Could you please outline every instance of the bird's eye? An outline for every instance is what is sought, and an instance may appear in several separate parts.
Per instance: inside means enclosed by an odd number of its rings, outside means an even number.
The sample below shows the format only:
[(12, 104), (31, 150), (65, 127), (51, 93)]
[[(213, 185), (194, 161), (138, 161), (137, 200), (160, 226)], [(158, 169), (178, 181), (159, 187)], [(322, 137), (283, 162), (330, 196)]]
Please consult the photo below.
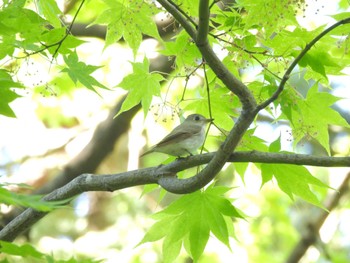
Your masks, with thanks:
[(194, 120), (195, 118), (195, 121), (199, 121), (200, 119), (200, 117), (199, 116), (195, 116)]

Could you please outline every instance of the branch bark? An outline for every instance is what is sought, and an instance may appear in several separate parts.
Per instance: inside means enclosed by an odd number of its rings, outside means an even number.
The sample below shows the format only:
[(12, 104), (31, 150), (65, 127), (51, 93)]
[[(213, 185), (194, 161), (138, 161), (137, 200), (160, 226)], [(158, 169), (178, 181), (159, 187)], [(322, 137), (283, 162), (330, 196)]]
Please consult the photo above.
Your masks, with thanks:
[[(208, 153), (194, 156), (183, 159), (179, 159), (169, 164), (155, 167), (147, 168), (116, 174), (95, 175), (91, 174), (83, 174), (77, 177), (64, 186), (55, 190), (43, 198), (45, 201), (54, 201), (69, 200), (67, 203), (75, 196), (84, 192), (93, 191), (114, 191), (130, 187), (149, 184), (158, 184), (174, 193), (189, 193), (198, 190), (197, 184), (205, 186), (208, 182), (208, 178), (204, 177), (203, 180), (199, 175), (184, 180), (178, 179), (175, 173), (200, 165), (213, 162), (218, 153)], [(270, 153), (251, 151), (253, 152), (236, 152), (229, 155), (228, 162), (250, 162), (252, 161), (260, 163), (280, 163), (288, 164), (322, 166), (330, 167), (331, 166), (336, 167), (345, 166), (350, 167), (350, 157), (320, 157), (298, 154)], [(3, 228), (0, 232), (0, 240), (11, 241), (23, 232), (29, 229), (35, 223), (49, 212), (41, 212), (28, 208)]]

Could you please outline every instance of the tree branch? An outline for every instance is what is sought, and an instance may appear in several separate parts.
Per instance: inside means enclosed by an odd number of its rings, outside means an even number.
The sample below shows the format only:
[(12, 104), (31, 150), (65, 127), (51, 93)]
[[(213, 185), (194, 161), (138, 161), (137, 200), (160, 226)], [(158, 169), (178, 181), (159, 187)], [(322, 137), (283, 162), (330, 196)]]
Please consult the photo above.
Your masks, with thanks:
[(320, 229), (324, 223), (329, 214), (338, 204), (343, 195), (349, 190), (350, 174), (349, 172), (346, 177), (340, 186), (335, 193), (330, 196), (326, 202), (325, 207), (329, 212), (326, 211), (320, 209), (318, 216), (314, 217), (307, 222), (305, 224), (308, 230), (306, 233), (302, 233), (302, 237), (291, 253), (285, 263), (296, 263), (300, 261), (300, 260), (305, 254), (309, 247), (317, 241), (319, 234)]
[[(199, 175), (186, 179), (178, 179), (175, 173), (200, 165), (212, 163), (218, 155), (216, 152), (193, 156), (183, 159), (179, 159), (169, 164), (155, 167), (147, 168), (116, 174), (97, 175), (89, 174), (83, 174), (77, 177), (64, 186), (55, 190), (43, 198), (45, 201), (52, 201), (69, 200), (75, 196), (84, 192), (93, 191), (114, 191), (130, 187), (149, 184), (159, 184), (169, 191), (176, 193), (189, 193), (195, 191), (208, 183), (212, 179), (205, 178), (201, 181), (201, 174), (205, 169)], [(235, 162), (282, 163), (287, 164), (306, 165), (330, 167), (350, 167), (350, 157), (322, 157), (299, 154), (270, 153), (251, 151), (253, 152), (236, 152), (229, 155), (228, 162)], [(27, 209), (8, 224), (0, 231), (0, 240), (11, 241), (34, 224), (48, 213), (34, 210), (30, 208)], [(201, 184), (199, 188), (197, 184)]]
[(225, 141), (220, 147), (218, 151), (214, 153), (207, 166), (196, 175), (192, 177), (186, 179), (180, 180), (168, 180), (168, 178), (160, 178), (159, 184), (165, 189), (170, 192), (180, 194), (184, 194), (192, 192), (197, 190), (203, 187), (211, 181), (217, 174), (222, 168), (229, 158), (233, 151), (233, 150), (238, 144), (240, 140), (254, 118), (251, 114), (247, 114), (243, 111), (233, 128), (230, 132)]
[[(195, 176), (184, 180), (176, 180), (168, 183), (167, 179), (162, 179), (158, 182), (162, 187), (171, 192), (185, 194), (200, 189), (210, 182), (222, 168), (248, 128), (253, 121), (258, 111), (255, 111), (256, 107), (256, 102), (254, 97), (247, 87), (232, 74), (224, 65), (213, 51), (207, 39), (209, 20), (209, 1), (206, 0), (200, 1), (199, 15), (200, 21), (198, 34), (195, 30), (178, 9), (177, 9), (166, 0), (157, 0), (184, 28), (196, 44), (206, 62), (214, 72), (233, 93), (238, 96), (243, 106), (243, 110), (235, 125), (218, 151), (205, 168)], [(199, 39), (199, 43), (195, 42)]]
[(219, 79), (221, 79), (228, 89), (232, 91), (236, 95), (237, 95), (241, 102), (244, 110), (251, 111), (255, 110), (256, 106), (256, 102), (254, 97), (247, 87), (230, 72), (220, 60), (214, 52), (211, 47), (207, 40), (207, 36), (209, 31), (209, 0), (200, 1), (199, 14), (200, 22), (199, 20), (198, 31), (196, 31), (187, 19), (187, 18), (183, 16), (179, 10), (167, 0), (157, 0), (180, 24), (186, 31), (192, 39), (195, 42), (205, 61), (211, 68)]
[[(124, 100), (122, 98), (111, 110), (108, 117), (98, 125), (90, 141), (86, 146), (75, 158), (65, 165), (63, 169), (54, 176), (54, 179), (49, 181), (39, 188), (35, 190), (32, 194), (46, 194), (51, 192), (60, 187), (65, 185), (78, 176), (84, 173), (93, 173), (97, 168), (105, 157), (114, 149), (115, 142), (129, 129), (131, 120), (140, 108), (140, 104), (131, 109), (119, 115), (115, 119), (114, 117), (119, 111)], [(12, 220), (20, 213), (19, 209), (14, 209), (9, 213), (1, 217), (1, 225), (5, 225)]]
[(87, 145), (72, 161), (68, 163), (60, 173), (56, 175), (54, 180), (51, 181), (43, 187), (34, 192), (34, 194), (45, 194), (50, 192), (59, 187), (64, 185), (77, 176), (83, 173), (94, 172), (103, 159), (114, 149), (114, 142), (129, 129), (131, 119), (133, 118), (140, 108), (140, 104), (128, 111), (121, 113), (117, 118), (113, 118), (119, 111), (124, 100), (125, 99), (121, 99), (110, 112), (106, 120), (100, 123), (96, 129), (90, 141)]
[[(149, 168), (113, 175), (107, 175), (95, 176), (91, 174), (83, 174), (77, 177), (64, 186), (55, 190), (42, 199), (46, 201), (64, 200), (69, 199), (81, 193), (89, 191), (112, 191), (138, 185), (143, 185), (153, 183), (157, 183), (157, 170), (153, 168)], [(48, 212), (37, 211), (31, 208), (28, 208), (22, 213), (4, 227), (0, 232), (0, 240), (8, 241), (12, 241), (19, 235), (31, 227), (35, 223), (47, 214)], [(167, 174), (164, 171), (162, 175)]]
[(236, 95), (237, 95), (242, 104), (243, 110), (249, 112), (253, 112), (256, 107), (256, 101), (253, 95), (244, 83), (237, 79), (227, 68), (221, 61), (214, 52), (208, 41), (209, 23), (209, 18), (210, 14), (209, 9), (209, 0), (201, 0), (199, 8), (199, 23), (197, 36), (194, 40), (205, 61), (211, 68), (218, 78), (222, 80), (226, 87)]
[(313, 46), (323, 37), (336, 28), (342, 25), (350, 23), (350, 18), (348, 18), (339, 21), (330, 27), (326, 29), (318, 35), (309, 43), (306, 46), (294, 60), (288, 68), (284, 74), (284, 75), (280, 83), (278, 88), (271, 97), (264, 102), (259, 105), (258, 104), (257, 111), (259, 111), (263, 109), (278, 98), (278, 97), (284, 89), (285, 85), (289, 78), (293, 70), (300, 61)]
[(208, 42), (208, 38), (207, 38), (209, 30), (209, 16), (210, 12), (209, 7), (209, 0), (201, 0), (199, 3), (199, 19), (198, 30), (197, 34), (196, 41), (197, 46), (203, 46)]

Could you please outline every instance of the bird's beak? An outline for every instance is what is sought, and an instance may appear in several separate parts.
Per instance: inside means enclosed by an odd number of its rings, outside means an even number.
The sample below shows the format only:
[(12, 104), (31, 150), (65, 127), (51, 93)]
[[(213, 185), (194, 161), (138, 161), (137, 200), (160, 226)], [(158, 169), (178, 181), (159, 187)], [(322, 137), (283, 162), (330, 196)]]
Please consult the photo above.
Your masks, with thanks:
[(208, 119), (206, 119), (207, 124), (208, 123), (211, 123), (215, 120), (212, 118)]

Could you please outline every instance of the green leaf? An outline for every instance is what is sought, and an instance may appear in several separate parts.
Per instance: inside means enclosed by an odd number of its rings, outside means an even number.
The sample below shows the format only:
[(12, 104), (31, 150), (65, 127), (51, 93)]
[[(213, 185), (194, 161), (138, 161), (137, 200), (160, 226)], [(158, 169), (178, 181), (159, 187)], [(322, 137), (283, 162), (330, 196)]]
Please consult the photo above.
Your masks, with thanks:
[(320, 74), (327, 80), (328, 80), (328, 78), (326, 74), (325, 67), (324, 65), (322, 56), (319, 56), (313, 55), (310, 53), (306, 53), (303, 58), (299, 61), (299, 65), (303, 67), (310, 66), (311, 68), (311, 69)]
[(145, 117), (149, 110), (152, 100), (152, 96), (160, 96), (160, 83), (164, 78), (160, 74), (156, 73), (149, 73), (149, 63), (146, 57), (142, 63), (132, 63), (133, 69), (133, 73), (125, 77), (117, 86), (121, 87), (129, 92), (118, 114), (128, 110), (141, 102), (144, 112)]
[(11, 90), (11, 88), (23, 88), (23, 87), (20, 83), (16, 82), (14, 82), (10, 74), (6, 71), (2, 69), (0, 69), (0, 114), (1, 114), (8, 117), (16, 117), (15, 114), (9, 105), (9, 103), (16, 99), (16, 98), (20, 97), (17, 93)]
[(173, 224), (170, 222), (170, 218), (166, 218), (164, 219), (159, 221), (152, 225), (152, 226), (147, 232), (143, 238), (139, 243), (138, 246), (141, 244), (148, 242), (153, 242), (159, 240), (164, 237), (168, 233), (170, 225), (168, 223)]
[(23, 8), (27, 1), (25, 0), (15, 0), (11, 1), (7, 0), (6, 1), (2, 1), (7, 4), (9, 3), (12, 4), (8, 6), (20, 7)]
[(332, 17), (338, 21), (349, 18), (350, 16), (350, 12), (342, 12), (344, 13), (340, 13), (335, 15), (331, 15), (331, 17)]
[(274, 164), (262, 164), (261, 167), (262, 175), (264, 179), (263, 184), (267, 182), (266, 178), (271, 177), (272, 174), (276, 179), (281, 190), (287, 194), (294, 201), (294, 195), (298, 196), (310, 203), (319, 207), (324, 208), (321, 203), (318, 199), (316, 195), (310, 190), (310, 185), (320, 186), (318, 187), (328, 188), (328, 186), (318, 179), (311, 175), (311, 174), (305, 167), (296, 165)]
[(76, 52), (73, 52), (67, 56), (64, 56), (64, 60), (67, 66), (67, 67), (62, 70), (62, 72), (66, 72), (73, 81), (75, 83), (79, 82), (86, 87), (91, 90), (95, 92), (96, 92), (95, 88), (93, 87), (98, 87), (108, 89), (108, 88), (103, 85), (90, 75), (91, 74), (95, 71), (101, 67), (99, 66), (86, 65), (85, 63), (78, 60), (78, 56)]
[(186, 32), (183, 29), (183, 31), (179, 33), (176, 37), (175, 41), (167, 42), (165, 43), (165, 47), (164, 49), (160, 51), (160, 53), (166, 56), (175, 56), (176, 58), (176, 65), (180, 68), (191, 65), (193, 66), (197, 66), (198, 62), (202, 57), (196, 46)]
[(16, 117), (15, 113), (9, 105), (9, 103), (19, 97), (20, 97), (19, 95), (9, 89), (4, 88), (0, 87), (0, 114), (9, 117)]
[(187, 13), (189, 13), (194, 17), (198, 15), (198, 12), (199, 0), (179, 0), (175, 2), (180, 6), (181, 6), (181, 10), (183, 10)]
[(193, 196), (192, 194), (187, 194), (189, 195), (180, 196), (182, 197), (178, 199), (173, 202), (167, 207), (161, 211), (157, 213), (152, 215), (152, 218), (157, 220), (161, 219), (170, 215), (179, 215), (183, 213), (184, 207), (186, 207), (188, 203), (191, 203)]
[[(71, 54), (73, 49), (86, 42), (82, 40), (75, 37), (71, 35), (66, 35), (66, 28), (57, 28), (43, 33), (41, 37), (41, 42), (45, 43), (46, 46), (50, 46), (47, 50), (52, 54), (56, 54), (57, 55), (58, 50), (60, 54)], [(64, 37), (65, 37), (64, 41), (62, 41)], [(59, 42), (61, 44), (58, 46)]]
[(199, 206), (201, 207), (197, 207), (201, 210), (197, 215), (196, 211), (194, 211), (192, 220), (193, 219), (194, 219), (192, 223), (191, 229), (189, 235), (190, 250), (193, 260), (196, 262), (203, 253), (209, 238), (209, 234), (210, 230), (206, 220), (208, 219), (205, 216), (204, 206)]
[(328, 126), (332, 124), (346, 127), (350, 126), (340, 114), (330, 107), (332, 105), (340, 99), (326, 92), (318, 92), (318, 85), (317, 83), (309, 89), (306, 99), (298, 102), (297, 108), (292, 110), (291, 115), (291, 119), (293, 131), (293, 136), (296, 144), (305, 137), (311, 137), (317, 140), (326, 150), (330, 154)]
[(38, 251), (33, 247), (29, 244), (20, 245), (16, 245), (16, 244), (4, 241), (0, 241), (0, 252), (5, 253), (9, 255), (11, 255), (23, 257), (33, 257), (39, 259), (43, 258), (45, 255)]
[(170, 238), (166, 238), (164, 241), (162, 249), (163, 255), (163, 259), (164, 263), (170, 263), (175, 261), (179, 254), (182, 246), (182, 241), (180, 240), (173, 242)]
[[(9, 49), (7, 42), (11, 39), (13, 40), (12, 45), (17, 48), (21, 48), (28, 52), (28, 51), (33, 50), (37, 50), (40, 45), (40, 37), (43, 32), (48, 30), (45, 26), (47, 25), (47, 21), (45, 20), (36, 13), (34, 11), (17, 6), (14, 4), (10, 4), (0, 11), (0, 21), (1, 39), (5, 38), (4, 39), (5, 50), (7, 49), (11, 54), (14, 50)], [(12, 37), (16, 36), (16, 38)]]
[[(72, 258), (65, 260), (60, 260), (56, 259), (51, 255), (46, 254), (42, 253), (35, 248), (30, 244), (19, 245), (12, 243), (4, 241), (0, 241), (0, 251), (2, 256), (5, 255), (17, 256), (9, 258), (10, 259), (16, 258), (15, 262), (36, 262), (59, 263), (76, 263), (80, 262), (89, 263), (94, 263), (103, 262), (100, 260), (91, 259), (83, 258), (79, 257), (79, 260)], [(8, 262), (6, 258), (2, 257), (1, 262)], [(14, 262), (13, 260), (9, 262)]]
[(7, 188), (0, 187), (0, 202), (9, 205), (29, 207), (39, 211), (50, 211), (54, 209), (64, 207), (64, 205), (70, 200), (54, 201), (50, 201), (50, 202), (41, 200), (42, 196), (36, 195), (25, 195), (12, 192), (6, 189)]
[(176, 217), (176, 218), (171, 217), (171, 218), (168, 222), (168, 233), (165, 238), (163, 244), (162, 250), (165, 263), (166, 262), (173, 262), (177, 257), (180, 252), (183, 240), (187, 234), (189, 230), (188, 214), (184, 214), (186, 215)]
[(192, 256), (195, 261), (200, 257), (204, 250), (209, 238), (210, 231), (222, 242), (230, 248), (229, 239), (228, 222), (232, 222), (232, 218), (243, 218), (241, 214), (237, 210), (223, 195), (233, 188), (223, 187), (225, 186), (210, 186), (204, 191), (198, 191), (181, 197), (166, 208), (153, 216), (158, 222), (154, 224), (145, 236), (140, 243), (155, 241), (165, 237), (163, 247), (164, 258), (168, 260), (175, 258), (179, 252), (179, 247), (182, 243), (186, 244), (186, 248)]
[(254, 133), (256, 128), (251, 129), (247, 130), (242, 139), (237, 149), (244, 151), (256, 150), (260, 151), (264, 151), (264, 152), (268, 150), (268, 147), (266, 146), (266, 142), (262, 139), (254, 135)]
[[(62, 40), (66, 34), (66, 28), (55, 28), (53, 29), (52, 29), (43, 33), (41, 37), (41, 41), (43, 42), (48, 46), (56, 43)], [(57, 47), (55, 46), (54, 48), (56, 49)]]
[(261, 189), (262, 188), (264, 184), (272, 180), (273, 178), (273, 170), (269, 168), (271, 167), (265, 166), (262, 167), (260, 164), (257, 164), (258, 167), (260, 167), (262, 179)]
[(133, 51), (135, 57), (141, 43), (143, 34), (151, 36), (160, 41), (162, 41), (158, 33), (158, 30), (153, 20), (154, 15), (160, 11), (153, 6), (148, 4), (143, 1), (139, 0), (129, 2), (123, 1), (115, 1), (105, 0), (108, 7), (92, 24), (107, 24), (107, 32), (105, 46), (106, 47), (114, 43), (123, 37)]
[(281, 134), (277, 139), (270, 144), (269, 148), (269, 152), (280, 152), (281, 148)]
[(219, 212), (221, 212), (215, 204), (217, 203), (216, 200), (211, 200), (215, 197), (213, 196), (207, 198), (207, 204), (205, 204), (206, 215), (206, 219), (211, 231), (212, 231), (215, 236), (223, 243), (229, 247), (229, 238), (228, 231), (224, 218), (223, 214)]
[(208, 199), (208, 205), (214, 206), (218, 211), (221, 214), (225, 216), (232, 217), (241, 218), (243, 219), (244, 218), (241, 214), (232, 204), (229, 200), (224, 197), (208, 193), (207, 197)]
[(241, 179), (245, 184), (244, 176), (249, 164), (250, 163), (235, 163), (234, 166), (235, 171), (236, 171), (241, 178)]
[(213, 184), (209, 185), (205, 191), (206, 192), (209, 194), (210, 193), (216, 195), (221, 196), (225, 194), (235, 188), (233, 187), (222, 186), (218, 185)]
[[(0, 44), (0, 59), (2, 59), (6, 57), (7, 56), (12, 56), (15, 50), (15, 46), (14, 43), (16, 42), (16, 38), (14, 34), (9, 34), (11, 35), (4, 35), (2, 36), (2, 40)], [(0, 31), (4, 31), (0, 21)]]
[(59, 16), (61, 13), (61, 12), (57, 5), (56, 1), (52, 0), (45, 0), (43, 1), (39, 0), (41, 1), (36, 1), (36, 3), (40, 13), (44, 15), (44, 16), (50, 23), (53, 27), (58, 28), (62, 27), (62, 24), (59, 18)]
[[(259, 81), (254, 81), (250, 83), (249, 82), (248, 87), (256, 98), (257, 98), (258, 102), (262, 102), (271, 97), (272, 93), (277, 89), (277, 85), (274, 83), (270, 85), (266, 85), (266, 84)], [(265, 75), (264, 77), (266, 81), (268, 80), (272, 81), (270, 76), (266, 74)]]
[(265, 0), (253, 1), (245, 0), (241, 0), (237, 5), (238, 8), (243, 8), (245, 11), (244, 21), (247, 29), (258, 26), (263, 27), (268, 37), (274, 32), (279, 31), (289, 25), (298, 25), (295, 16), (295, 6), (292, 4), (287, 4), (283, 1)]

